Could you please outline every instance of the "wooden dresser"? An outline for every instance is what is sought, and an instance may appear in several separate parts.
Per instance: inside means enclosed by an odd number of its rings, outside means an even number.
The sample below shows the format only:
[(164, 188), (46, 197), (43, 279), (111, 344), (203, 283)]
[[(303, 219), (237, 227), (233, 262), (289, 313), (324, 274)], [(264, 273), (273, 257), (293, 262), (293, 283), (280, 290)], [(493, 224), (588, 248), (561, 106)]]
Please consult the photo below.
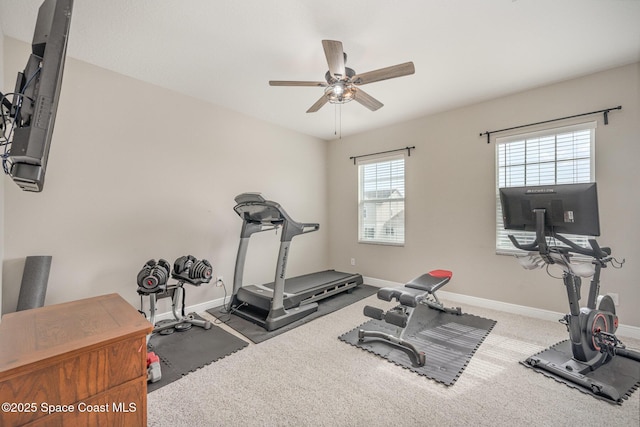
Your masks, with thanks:
[(147, 426), (147, 407), (146, 335), (152, 331), (152, 325), (129, 304), (116, 294), (101, 296), (3, 315), (0, 329), (0, 426), (109, 426)]

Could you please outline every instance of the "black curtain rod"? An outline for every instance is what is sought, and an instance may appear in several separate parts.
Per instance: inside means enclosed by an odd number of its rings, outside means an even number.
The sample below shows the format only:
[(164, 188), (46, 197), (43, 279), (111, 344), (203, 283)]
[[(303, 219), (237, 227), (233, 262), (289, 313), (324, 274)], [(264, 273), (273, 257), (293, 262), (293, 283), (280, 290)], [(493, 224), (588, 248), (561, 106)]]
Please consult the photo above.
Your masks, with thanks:
[(623, 106), (619, 106), (596, 111), (569, 116), (560, 118), (543, 121), (529, 124), (512, 127), (498, 130), (494, 131), (487, 131), (483, 133), (480, 133), (480, 136), (486, 135), (488, 145), (490, 142), (490, 138), (491, 134), (532, 126), (563, 120), (573, 118), (601, 113), (604, 113), (604, 124), (608, 126), (608, 113), (613, 110), (621, 110)]
[(408, 147), (403, 148), (385, 151), (355, 156), (351, 156), (349, 159), (353, 160), (355, 166), (357, 158), (372, 156), (380, 154), (383, 154), (395, 152), (407, 150), (407, 153), (409, 157), (411, 154), (411, 150), (417, 148), (414, 146), (410, 146), (412, 147), (406, 146)]

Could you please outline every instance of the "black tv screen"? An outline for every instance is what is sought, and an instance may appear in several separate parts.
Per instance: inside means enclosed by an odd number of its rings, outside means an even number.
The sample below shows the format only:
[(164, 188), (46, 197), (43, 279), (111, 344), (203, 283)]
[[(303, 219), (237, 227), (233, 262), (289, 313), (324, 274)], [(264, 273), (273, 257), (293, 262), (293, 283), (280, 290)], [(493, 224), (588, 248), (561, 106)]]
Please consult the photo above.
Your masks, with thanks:
[(45, 0), (39, 8), (32, 44), (32, 51), (23, 72), (19, 72), (9, 114), (13, 119), (11, 144), (8, 154), (3, 160), (5, 170), (23, 190), (38, 192), (43, 189), (47, 164), (58, 104), (66, 54), (67, 42), (72, 12), (73, 0)]
[(534, 210), (544, 210), (544, 228), (546, 232), (592, 236), (600, 236), (597, 190), (597, 183), (583, 183), (579, 184), (563, 184), (555, 185), (503, 188), (499, 190), (505, 229), (536, 231), (536, 217)]

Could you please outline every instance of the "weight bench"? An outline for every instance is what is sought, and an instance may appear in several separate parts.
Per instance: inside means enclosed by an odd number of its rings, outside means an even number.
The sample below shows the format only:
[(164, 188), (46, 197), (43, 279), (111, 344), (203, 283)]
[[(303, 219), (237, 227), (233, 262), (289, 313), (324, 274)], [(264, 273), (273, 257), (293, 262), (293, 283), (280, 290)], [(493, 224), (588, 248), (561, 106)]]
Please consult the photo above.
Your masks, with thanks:
[(358, 335), (359, 341), (362, 342), (367, 338), (381, 339), (398, 346), (409, 353), (414, 358), (414, 362), (419, 366), (423, 366), (425, 362), (424, 352), (418, 351), (414, 345), (404, 339), (405, 328), (411, 321), (415, 307), (421, 304), (443, 312), (458, 315), (462, 314), (460, 307), (450, 308), (445, 307), (436, 296), (435, 292), (449, 282), (452, 276), (452, 272), (447, 270), (433, 270), (414, 279), (401, 288), (382, 288), (376, 293), (379, 299), (387, 301), (397, 300), (400, 305), (385, 312), (379, 308), (368, 306), (364, 306), (364, 314), (368, 317), (378, 320), (383, 320), (388, 323), (402, 328), (402, 332), (397, 336), (376, 331), (359, 330)]

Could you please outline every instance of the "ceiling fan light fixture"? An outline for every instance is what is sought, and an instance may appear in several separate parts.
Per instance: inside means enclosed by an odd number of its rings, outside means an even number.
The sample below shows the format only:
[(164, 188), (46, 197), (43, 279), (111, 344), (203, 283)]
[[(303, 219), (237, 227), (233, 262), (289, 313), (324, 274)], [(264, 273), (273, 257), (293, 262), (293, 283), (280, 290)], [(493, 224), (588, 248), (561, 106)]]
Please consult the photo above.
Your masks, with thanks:
[(356, 89), (353, 85), (342, 82), (338, 82), (330, 86), (325, 89), (325, 94), (327, 97), (329, 102), (335, 104), (341, 104), (346, 103), (352, 101), (355, 97)]

